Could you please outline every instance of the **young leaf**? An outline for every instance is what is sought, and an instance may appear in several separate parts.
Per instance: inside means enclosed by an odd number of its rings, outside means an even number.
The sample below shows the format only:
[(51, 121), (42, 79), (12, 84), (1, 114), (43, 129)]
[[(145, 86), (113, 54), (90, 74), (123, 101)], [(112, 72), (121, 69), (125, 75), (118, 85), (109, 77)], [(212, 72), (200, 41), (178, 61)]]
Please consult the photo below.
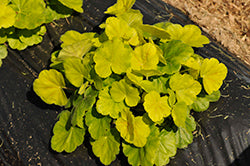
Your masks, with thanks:
[(184, 103), (186, 102), (177, 102), (173, 107), (172, 114), (171, 114), (173, 118), (175, 125), (179, 127), (185, 127), (186, 123), (185, 124), (187, 116), (189, 112), (188, 113), (188, 108), (186, 104)]
[(104, 135), (99, 138), (93, 142), (91, 142), (93, 152), (96, 156), (100, 158), (100, 160), (103, 164), (108, 165), (113, 161), (116, 159), (116, 155), (119, 153), (120, 149), (120, 143), (119, 132), (118, 134), (116, 130), (107, 130)]
[(108, 10), (103, 13), (108, 14), (112, 14), (114, 15), (124, 13), (128, 11), (128, 10), (132, 8), (132, 7), (136, 1), (137, 0), (117, 0), (117, 3), (107, 9)]
[(59, 0), (61, 3), (69, 8), (73, 9), (78, 12), (81, 13), (83, 12), (82, 6), (83, 4), (83, 0)]
[(116, 102), (121, 102), (125, 99), (126, 104), (131, 107), (136, 106), (140, 100), (140, 98), (138, 90), (127, 83), (126, 83), (125, 79), (123, 79), (118, 82), (117, 81), (112, 83), (112, 88), (111, 86), (110, 92), (112, 99)]
[(193, 47), (203, 47), (204, 44), (209, 44), (209, 40), (206, 36), (202, 35), (201, 36), (201, 31), (199, 27), (195, 25), (185, 25), (183, 28), (182, 32), (182, 36), (181, 36), (180, 40), (189, 45)]
[(85, 129), (77, 128), (79, 127), (70, 126), (70, 118), (71, 114), (68, 110), (64, 111), (60, 114), (60, 118), (59, 120), (55, 125), (53, 129), (53, 134), (51, 141), (51, 145), (52, 149), (58, 152), (60, 152), (64, 151), (68, 153), (73, 152), (77, 147), (83, 143), (85, 133)]
[(145, 100), (143, 104), (144, 107), (146, 112), (148, 112), (149, 118), (153, 120), (152, 121), (156, 122), (160, 121), (165, 117), (169, 116), (171, 113), (171, 109), (168, 104), (168, 97), (166, 96), (161, 97), (159, 93), (155, 91), (151, 91), (145, 96), (144, 100)]
[(122, 143), (123, 151), (124, 155), (128, 157), (128, 163), (134, 166), (141, 166), (139, 165), (148, 166), (152, 166), (154, 163), (156, 155), (155, 156), (157, 149), (158, 151), (159, 144), (160, 146), (159, 132), (158, 128), (153, 125), (151, 128), (150, 134), (148, 137), (146, 145), (142, 147), (136, 147), (132, 145), (126, 143)]
[(224, 79), (226, 78), (227, 72), (227, 68), (223, 63), (219, 63), (219, 62), (217, 59), (213, 58), (209, 59), (205, 59), (202, 64), (201, 67), (200, 75), (203, 79), (203, 82), (204, 88), (209, 95), (213, 93), (215, 91), (219, 90), (222, 84)]
[(51, 70), (44, 70), (40, 73), (38, 78), (34, 81), (33, 86), (33, 88), (36, 94), (41, 97), (42, 100), (48, 104), (55, 104), (61, 106), (67, 105), (66, 104), (68, 100), (64, 91), (63, 92), (63, 88), (65, 88), (65, 84), (63, 76), (61, 73), (53, 69), (49, 69)]
[(175, 73), (179, 71), (181, 67), (181, 64), (187, 61), (194, 53), (193, 48), (177, 40), (173, 40), (160, 46), (164, 53), (163, 55), (167, 63), (166, 66), (159, 67), (161, 71), (167, 73), (167, 74), (171, 74)]
[(179, 127), (176, 133), (175, 132), (176, 144), (177, 148), (186, 148), (191, 142), (192, 144), (193, 138), (192, 130), (193, 131), (194, 131), (196, 127), (195, 119), (190, 115), (191, 116), (187, 116), (186, 120), (186, 124), (185, 127)]
[(142, 116), (135, 117), (129, 109), (124, 109), (121, 113), (121, 117), (119, 117), (115, 123), (116, 125), (117, 130), (120, 132), (121, 136), (126, 142), (131, 143), (138, 147), (142, 147), (146, 144), (147, 138), (148, 137), (150, 133), (150, 129), (148, 125), (143, 121)]
[(110, 124), (112, 119), (108, 116), (103, 116), (97, 113), (95, 109), (90, 109), (86, 114), (85, 120), (87, 127), (88, 125), (88, 130), (91, 135), (92, 138), (96, 140), (102, 137), (103, 136), (105, 136), (106, 132), (110, 130)]
[(157, 65), (159, 62), (159, 57), (157, 49), (154, 44), (150, 43), (147, 43), (142, 46), (140, 46), (136, 47), (134, 51), (133, 50), (133, 54), (131, 62), (131, 66), (133, 70), (152, 70), (157, 69)]
[(127, 70), (130, 66), (131, 62), (131, 54), (132, 50), (130, 46), (124, 45), (124, 44), (121, 40), (116, 38), (115, 40), (105, 42), (102, 46), (97, 49), (94, 56), (95, 66), (95, 70), (98, 75), (103, 78), (105, 78), (111, 75), (112, 71), (117, 74), (120, 74), (127, 71)]
[(167, 130), (162, 130), (159, 135), (160, 143), (158, 150), (156, 151), (156, 155), (155, 162), (154, 162), (156, 166), (163, 166), (169, 163), (170, 156), (171, 157), (175, 156), (177, 150), (175, 137), (175, 133), (173, 131), (169, 132), (165, 131)]
[(209, 107), (209, 100), (207, 98), (203, 97), (197, 97), (193, 104), (192, 105), (192, 109), (197, 112), (201, 112), (207, 110)]
[(73, 102), (74, 106), (71, 119), (71, 123), (73, 126), (77, 126), (76, 125), (81, 128), (83, 128), (84, 127), (83, 122), (83, 118), (85, 114), (85, 112), (91, 109), (93, 109), (92, 108), (96, 101), (96, 99), (98, 92), (91, 87), (89, 87), (85, 92), (83, 96), (79, 96), (76, 100), (77, 101)]
[(0, 45), (0, 68), (2, 64), (2, 60), (7, 57), (8, 51), (7, 53), (7, 49), (5, 45)]
[(176, 92), (177, 101), (184, 101), (187, 105), (191, 105), (196, 98), (196, 94), (197, 96), (199, 94), (201, 90), (201, 86), (199, 82), (193, 79), (193, 77), (187, 74), (182, 74), (184, 75), (178, 74), (176, 74), (171, 77), (169, 82), (170, 88)]
[(121, 14), (116, 15), (118, 16), (116, 17), (119, 19), (121, 19), (127, 22), (129, 26), (134, 28), (138, 28), (138, 26), (143, 24), (143, 17), (142, 13), (138, 10), (131, 9), (126, 12)]
[(109, 93), (109, 89), (107, 86), (104, 90), (100, 91), (99, 95), (99, 99), (96, 104), (96, 108), (99, 113), (103, 115), (108, 115), (115, 119), (119, 117), (119, 114), (122, 110), (127, 108), (124, 103), (125, 102), (115, 102), (112, 98)]
[(135, 46), (139, 44), (140, 43), (139, 38), (139, 37), (136, 30), (134, 28), (130, 27), (128, 23), (125, 20), (117, 18), (118, 17), (110, 17), (106, 20), (105, 29), (105, 34), (108, 36), (109, 40), (113, 40), (115, 38), (121, 38), (128, 42), (130, 44)]
[(201, 66), (203, 59), (200, 55), (196, 54), (193, 54), (186, 62), (182, 63), (184, 66), (189, 67), (186, 69), (191, 76), (195, 79), (197, 80), (199, 76)]
[(7, 4), (9, 3), (0, 3), (0, 9), (1, 7), (0, 16), (0, 29), (3, 28), (7, 28), (13, 26), (15, 22), (16, 12)]
[(83, 60), (76, 58), (68, 58), (66, 59), (65, 59), (63, 64), (65, 71), (66, 78), (70, 81), (70, 83), (76, 87), (80, 87), (83, 83), (84, 79), (91, 81), (91, 78), (90, 73), (91, 67), (88, 62), (88, 59), (84, 58), (84, 60)]
[(198, 26), (192, 25), (185, 25), (183, 28), (181, 25), (177, 24), (170, 24), (172, 25), (168, 25), (165, 30), (170, 34), (171, 38), (171, 40), (180, 40), (184, 43), (191, 46), (192, 47), (203, 47), (203, 44), (207, 44), (209, 43), (209, 39), (205, 36), (201, 35), (201, 31)]

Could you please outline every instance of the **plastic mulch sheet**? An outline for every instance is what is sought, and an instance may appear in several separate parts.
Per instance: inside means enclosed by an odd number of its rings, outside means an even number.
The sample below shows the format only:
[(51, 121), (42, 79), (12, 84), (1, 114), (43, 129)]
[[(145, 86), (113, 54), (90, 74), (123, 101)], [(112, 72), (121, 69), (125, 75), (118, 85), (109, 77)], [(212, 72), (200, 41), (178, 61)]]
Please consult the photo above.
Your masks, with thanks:
[[(36, 46), (32, 47), (20, 52), (15, 50), (8, 50), (10, 55), (4, 60), (3, 65), (0, 69), (0, 165), (54, 165), (101, 165), (97, 158), (92, 154), (90, 145), (86, 143), (71, 154), (54, 152), (50, 147), (50, 139), (52, 135), (52, 128), (61, 109), (61, 108), (47, 105), (40, 100), (32, 90), (32, 85), (33, 81), (41, 70), (47, 67), (49, 63), (50, 54), (60, 47), (59, 39), (61, 34), (73, 29), (80, 32), (91, 31), (99, 31), (98, 26), (106, 17), (103, 13), (108, 7), (116, 2), (113, 0), (84, 0), (84, 13), (56, 21), (58, 24), (47, 24), (47, 32), (42, 43)], [(250, 165), (250, 116), (249, 111), (250, 99), (249, 87), (250, 81), (249, 72), (249, 68), (236, 59), (217, 44), (212, 42), (203, 48), (194, 50), (199, 54), (205, 57), (216, 57), (228, 67), (229, 71), (228, 75), (221, 89), (222, 97), (218, 102), (212, 103), (207, 111), (200, 113), (193, 113), (198, 122), (197, 129), (194, 133), (194, 142), (185, 149), (177, 151), (177, 155), (170, 161), (169, 165), (192, 165), (205, 166), (209, 165), (228, 166), (246, 166)], [(151, 24), (161, 21), (169, 21), (183, 25), (192, 23), (184, 14), (172, 7), (158, 0), (137, 0), (135, 8), (140, 9), (144, 16), (144, 23)], [(126, 158), (119, 154), (118, 157), (111, 165), (128, 165)]]

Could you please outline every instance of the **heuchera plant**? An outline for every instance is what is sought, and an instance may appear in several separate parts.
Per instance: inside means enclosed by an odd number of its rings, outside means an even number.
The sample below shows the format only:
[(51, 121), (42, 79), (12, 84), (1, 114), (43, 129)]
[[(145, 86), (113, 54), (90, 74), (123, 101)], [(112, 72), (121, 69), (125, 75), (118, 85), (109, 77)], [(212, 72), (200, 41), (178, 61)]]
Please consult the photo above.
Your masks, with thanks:
[(196, 129), (196, 121), (190, 114), (191, 110), (200, 112), (208, 109), (209, 103), (217, 101), (220, 96), (220, 88), (227, 74), (227, 67), (214, 58), (205, 59), (194, 53), (193, 47), (202, 47), (209, 42), (208, 38), (202, 35), (200, 29), (194, 25), (183, 26), (167, 22), (163, 22), (152, 25), (143, 24), (143, 16), (139, 10), (131, 9), (136, 0), (118, 0), (116, 4), (107, 9), (106, 14), (112, 15), (99, 27), (103, 28), (103, 32), (99, 34), (93, 32), (81, 34), (71, 30), (61, 36), (61, 50), (53, 53), (51, 59), (52, 63), (49, 70), (43, 70), (33, 84), (34, 90), (46, 103), (62, 106), (66, 109), (60, 113), (59, 118), (54, 127), (51, 142), (52, 149), (58, 152), (72, 152), (84, 142), (85, 133), (89, 133), (91, 137), (89, 139), (93, 152), (106, 166), (116, 159), (116, 154), (123, 153), (127, 158), (130, 165), (165, 165), (169, 162), (169, 158), (175, 155), (178, 148), (185, 148), (192, 142), (193, 136), (192, 132)]
[(49, 23), (57, 19), (67, 17), (71, 14), (74, 10), (78, 12), (83, 12), (82, 7), (83, 0), (29, 0), (0, 0), (0, 7), (1, 8), (0, 15), (0, 67), (2, 63), (2, 59), (6, 58), (7, 54), (7, 43), (11, 49), (25, 50), (28, 46), (32, 46), (41, 42), (42, 42), (43, 36), (46, 32), (45, 23)]

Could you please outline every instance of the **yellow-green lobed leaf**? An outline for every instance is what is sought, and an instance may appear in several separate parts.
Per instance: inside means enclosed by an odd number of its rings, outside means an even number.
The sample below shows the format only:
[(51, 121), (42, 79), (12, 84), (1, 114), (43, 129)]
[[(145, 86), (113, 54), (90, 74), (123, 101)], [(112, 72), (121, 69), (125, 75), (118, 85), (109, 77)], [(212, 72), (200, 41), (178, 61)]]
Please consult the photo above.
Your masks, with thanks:
[(121, 136), (125, 141), (134, 145), (138, 147), (142, 147), (146, 144), (147, 140), (147, 136), (148, 137), (150, 133), (150, 129), (148, 125), (143, 121), (142, 116), (135, 117), (129, 109), (124, 109), (121, 113), (121, 117), (119, 117), (115, 123), (116, 125), (117, 130), (120, 132)]
[(150, 118), (152, 121), (156, 122), (160, 121), (165, 117), (169, 116), (171, 113), (171, 109), (168, 104), (168, 97), (166, 96), (161, 97), (159, 93), (155, 91), (151, 91), (145, 96), (144, 100), (145, 100), (143, 105)]
[(160, 133), (159, 137), (160, 139), (160, 144), (158, 150), (156, 152), (155, 165), (159, 166), (163, 166), (169, 163), (170, 157), (173, 157), (176, 153), (177, 149), (176, 144), (175, 133), (172, 131), (169, 132), (165, 130), (162, 130)]
[(103, 78), (105, 78), (111, 75), (112, 71), (117, 74), (125, 73), (130, 67), (131, 63), (131, 55), (132, 49), (131, 47), (124, 44), (120, 39), (116, 38), (113, 40), (108, 41), (104, 43), (103, 44), (103, 45), (96, 50), (94, 57), (95, 66), (95, 70), (98, 75)]
[(116, 102), (121, 102), (125, 99), (126, 104), (131, 107), (136, 106), (140, 100), (139, 92), (138, 90), (127, 83), (126, 83), (125, 79), (123, 79), (118, 82), (116, 82), (112, 83), (112, 88), (111, 86), (110, 92), (112, 99)]
[(219, 62), (217, 59), (213, 58), (209, 59), (205, 59), (202, 64), (201, 67), (200, 75), (203, 79), (203, 84), (206, 91), (209, 94), (213, 93), (214, 91), (218, 91), (227, 75), (227, 68), (223, 63), (219, 63)]
[(176, 95), (177, 101), (184, 101), (187, 105), (191, 105), (194, 101), (195, 100), (197, 95), (199, 94), (201, 90), (201, 86), (199, 82), (195, 80), (194, 80), (192, 76), (188, 74), (174, 74), (170, 79), (169, 84), (171, 89), (175, 91)]
[(112, 15), (120, 14), (126, 12), (130, 9), (131, 9), (134, 4), (137, 1), (135, 0), (117, 0), (117, 4), (116, 2), (113, 6), (109, 7), (105, 13), (106, 14), (114, 14)]
[(15, 21), (16, 13), (9, 5), (8, 6), (9, 0), (8, 3), (6, 1), (2, 1), (4, 2), (0, 3), (0, 9), (1, 7), (0, 14), (0, 29), (2, 28), (6, 28), (10, 27), (14, 25), (16, 20)]
[(156, 151), (158, 150), (160, 143), (159, 133), (159, 129), (155, 126), (153, 124), (150, 128), (150, 134), (147, 139), (147, 143), (142, 147), (136, 147), (132, 145), (126, 143), (122, 143), (123, 151), (124, 155), (128, 157), (128, 163), (134, 166), (152, 166), (154, 163), (156, 156)]
[(152, 70), (157, 69), (157, 65), (159, 62), (159, 57), (157, 49), (154, 44), (150, 43), (147, 43), (142, 46), (140, 46), (136, 47), (134, 51), (133, 50), (133, 54), (131, 62), (131, 66), (133, 70)]
[(51, 141), (51, 145), (52, 149), (58, 152), (60, 152), (64, 151), (68, 153), (73, 152), (78, 146), (82, 144), (84, 140), (85, 130), (84, 128), (80, 128), (71, 126), (69, 124), (71, 114), (68, 110), (64, 111), (60, 114), (60, 118), (58, 122), (55, 125), (53, 129), (53, 134)]
[(100, 158), (100, 160), (103, 164), (108, 165), (113, 161), (116, 159), (116, 155), (119, 153), (120, 149), (120, 143), (119, 134), (114, 130), (106, 130), (105, 135), (102, 136), (93, 142), (91, 142), (93, 152), (96, 156)]
[(173, 107), (172, 114), (171, 114), (173, 118), (175, 125), (179, 127), (185, 127), (186, 123), (186, 119), (188, 115), (189, 111), (188, 110), (187, 104), (186, 106), (185, 102), (177, 102)]
[(63, 88), (65, 88), (65, 84), (63, 76), (61, 73), (53, 69), (49, 69), (51, 70), (44, 70), (40, 73), (38, 78), (34, 81), (33, 86), (33, 88), (36, 94), (41, 97), (42, 100), (48, 104), (55, 104), (61, 106), (65, 106), (68, 101), (68, 100), (64, 91)]
[(97, 139), (101, 138), (101, 137), (105, 136), (106, 132), (109, 131), (110, 131), (110, 124), (112, 119), (108, 116), (103, 116), (97, 113), (95, 109), (90, 109), (86, 114), (85, 120), (87, 127), (88, 125), (88, 130), (91, 135), (92, 138), (96, 140)]
[(68, 58), (66, 59), (65, 59), (63, 64), (65, 71), (66, 78), (70, 81), (70, 83), (76, 87), (80, 87), (83, 83), (84, 79), (91, 81), (90, 74), (91, 67), (88, 63), (87, 59), (83, 59), (83, 60), (76, 58)]
[(123, 101), (121, 102), (115, 102), (112, 98), (109, 93), (109, 87), (107, 87), (101, 91), (100, 92), (98, 98), (99, 96), (99, 99), (96, 104), (96, 108), (99, 113), (103, 115), (108, 115), (115, 119), (119, 117), (119, 113), (123, 111), (123, 109), (125, 109), (127, 108)]

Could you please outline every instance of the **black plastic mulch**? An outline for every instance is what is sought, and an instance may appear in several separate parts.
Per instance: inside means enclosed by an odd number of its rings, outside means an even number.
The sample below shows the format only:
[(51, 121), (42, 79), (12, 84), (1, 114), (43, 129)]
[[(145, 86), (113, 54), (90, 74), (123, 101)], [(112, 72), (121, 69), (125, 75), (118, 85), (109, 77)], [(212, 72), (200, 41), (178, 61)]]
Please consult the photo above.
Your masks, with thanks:
[[(100, 165), (99, 161), (92, 153), (87, 141), (74, 152), (70, 154), (53, 152), (50, 147), (50, 139), (52, 135), (52, 128), (61, 109), (58, 107), (46, 105), (36, 96), (32, 90), (32, 85), (33, 81), (41, 70), (48, 67), (50, 55), (54, 50), (57, 50), (60, 46), (59, 37), (68, 30), (76, 30), (80, 32), (91, 31), (98, 31), (98, 25), (107, 17), (102, 13), (110, 6), (116, 2), (113, 0), (84, 0), (84, 13), (75, 15), (67, 19), (62, 19), (46, 26), (48, 30), (42, 43), (36, 46), (32, 47), (20, 52), (15, 50), (9, 50), (9, 55), (0, 69), (0, 165), (54, 165), (52, 166), (61, 165)], [(212, 41), (208, 46), (194, 50), (199, 54), (205, 57), (215, 57), (225, 64), (229, 70), (228, 75), (221, 89), (222, 96), (219, 102), (211, 104), (209, 110), (201, 113), (193, 113), (198, 122), (198, 126), (195, 132), (194, 142), (185, 149), (177, 151), (177, 155), (171, 160), (169, 165), (174, 165), (178, 166), (182, 165), (215, 166), (246, 166), (250, 165), (250, 128), (249, 99), (250, 95), (249, 90), (250, 79), (249, 74), (249, 66), (245, 65), (236, 59), (219, 45)], [(144, 16), (144, 23), (151, 24), (161, 21), (169, 21), (183, 25), (192, 23), (184, 14), (172, 7), (158, 0), (137, 0), (135, 8), (140, 9)], [(128, 165), (126, 158), (120, 154), (117, 160), (112, 163), (112, 165)]]

